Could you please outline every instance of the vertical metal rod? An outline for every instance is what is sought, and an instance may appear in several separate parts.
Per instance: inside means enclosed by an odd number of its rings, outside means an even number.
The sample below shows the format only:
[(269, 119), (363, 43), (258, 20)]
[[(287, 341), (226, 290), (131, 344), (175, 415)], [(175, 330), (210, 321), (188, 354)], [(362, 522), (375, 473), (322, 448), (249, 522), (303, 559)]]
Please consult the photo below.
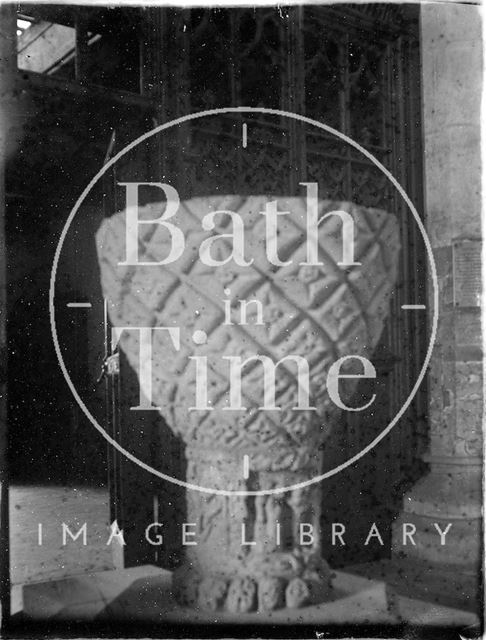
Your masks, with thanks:
[[(404, 67), (406, 63), (404, 59), (404, 42), (403, 37), (398, 37), (396, 45), (396, 87), (399, 98), (398, 109), (398, 121), (399, 127), (398, 150), (400, 161), (395, 174), (402, 185), (405, 184), (407, 189), (409, 185), (408, 176), (408, 165), (407, 161), (410, 157), (407, 147), (408, 126), (406, 104), (406, 89), (404, 74)], [(404, 201), (400, 198), (400, 221), (402, 232), (402, 242), (406, 244), (401, 253), (403, 284), (399, 305), (410, 302), (411, 296), (410, 280), (411, 276), (410, 259), (410, 216)], [(401, 389), (409, 389), (412, 381), (411, 374), (412, 361), (411, 356), (412, 345), (411, 340), (411, 323), (413, 319), (413, 314), (399, 313), (401, 324), (401, 334), (407, 356), (402, 358), (403, 379)], [(399, 430), (402, 435), (402, 457), (405, 461), (406, 468), (411, 468), (413, 461), (413, 448), (409, 444), (415, 440), (415, 426), (410, 408), (408, 414), (410, 419), (405, 422), (406, 430)], [(405, 392), (401, 393), (400, 404), (404, 401)]]
[(7, 156), (11, 143), (9, 133), (11, 129), (17, 66), (16, 5), (1, 3), (0, 8), (0, 492), (0, 602), (2, 624), (7, 623), (10, 615), (10, 585), (9, 538), (8, 459), (7, 391), (8, 370), (7, 365), (7, 293), (6, 228), (5, 224), (6, 214), (6, 168)]
[[(104, 338), (104, 358), (103, 362), (106, 363), (107, 359), (111, 354), (111, 349), (109, 332), (108, 305), (106, 298), (103, 298), (103, 316)], [(105, 404), (105, 422), (106, 428), (109, 428), (111, 424), (111, 415), (109, 399), (109, 388), (110, 382), (105, 372), (104, 386)], [(108, 481), (110, 489), (110, 498), (111, 496), (111, 488), (113, 485), (113, 457), (114, 453), (111, 445), (107, 444), (107, 459)], [(110, 500), (110, 521), (113, 522), (116, 518), (116, 500)], [(110, 436), (114, 435), (110, 431)]]
[[(116, 475), (115, 473), (117, 452), (107, 443), (106, 453), (107, 455), (107, 466), (108, 482), (110, 490), (110, 521), (118, 520), (119, 511), (117, 495), (114, 489), (116, 485)], [(105, 218), (110, 216), (113, 212), (113, 208), (115, 195), (116, 184), (110, 184), (111, 177), (111, 173), (103, 175), (103, 214)], [(110, 391), (112, 383), (105, 370), (104, 385), (105, 407), (105, 425), (108, 430), (111, 437), (114, 437), (113, 426), (113, 419), (110, 395)], [(104, 297), (103, 302), (104, 351), (104, 366), (106, 366), (107, 359), (112, 355), (110, 330), (111, 327), (108, 312), (108, 301)], [(113, 129), (110, 139), (104, 161), (105, 165), (109, 160), (113, 153), (116, 140), (116, 131)]]
[[(422, 174), (423, 170), (421, 149), (422, 145), (420, 80), (420, 54), (417, 45), (412, 41), (407, 42), (409, 58), (407, 66), (408, 80), (408, 86), (407, 95), (409, 107), (410, 137), (410, 162), (412, 167), (411, 176), (410, 192), (419, 212), (423, 216), (423, 205), (424, 199)], [(412, 243), (414, 250), (412, 257), (415, 274), (413, 298), (416, 303), (426, 303), (425, 272), (426, 268), (423, 241), (415, 224), (411, 226), (413, 234)], [(415, 458), (418, 462), (425, 451), (426, 441), (425, 416), (427, 404), (427, 390), (425, 380), (416, 396), (415, 402), (417, 419), (417, 438)], [(417, 376), (425, 346), (425, 326), (421, 317), (416, 315), (413, 330), (414, 376)]]
[[(113, 379), (114, 411), (115, 416), (114, 420), (115, 424), (115, 438), (123, 447), (123, 416), (121, 402), (122, 393), (121, 370), (121, 358), (119, 354), (120, 361), (120, 365), (117, 373), (113, 375)], [(122, 456), (116, 451), (116, 457), (117, 463), (116, 470), (117, 476), (116, 480), (117, 484), (117, 495), (119, 505), (123, 505), (123, 484), (121, 476), (122, 464)]]
[[(240, 32), (241, 9), (236, 8), (226, 10), (229, 22), (230, 44), (230, 56), (229, 73), (231, 104), (235, 106), (244, 106), (244, 102), (241, 97), (241, 78), (240, 41), (241, 37)], [(240, 152), (237, 156), (237, 167), (236, 176), (242, 176), (244, 172), (245, 163), (243, 154)], [(243, 113), (237, 114), (236, 122), (243, 125)], [(235, 193), (238, 188), (237, 179), (235, 176), (232, 187)]]
[(229, 72), (231, 100), (231, 104), (234, 106), (242, 106), (240, 103), (240, 82), (238, 49), (240, 36), (240, 26), (239, 21), (240, 11), (237, 9), (227, 10), (230, 33), (229, 53), (230, 57), (230, 67)]
[[(305, 44), (304, 30), (305, 10), (305, 6), (296, 6), (292, 23), (293, 34), (295, 43), (295, 51), (290, 53), (293, 59), (294, 71), (293, 80), (295, 84), (294, 97), (294, 103), (293, 112), (306, 115), (306, 101)], [(297, 145), (297, 164), (298, 168), (297, 183), (301, 181), (307, 181), (307, 143), (306, 128), (303, 123), (292, 120), (295, 125), (294, 133)]]
[(138, 86), (140, 95), (145, 95), (146, 91), (147, 81), (146, 83), (145, 67), (150, 68), (149, 52), (147, 50), (147, 46), (149, 39), (147, 31), (147, 8), (140, 7), (138, 10), (139, 12), (140, 24), (141, 26), (138, 30), (138, 46), (139, 68), (139, 79)]
[[(282, 63), (280, 66), (280, 84), (281, 88), (280, 103), (279, 108), (285, 111), (296, 112), (296, 107), (295, 96), (298, 89), (296, 85), (295, 64), (298, 53), (296, 45), (295, 32), (295, 23), (296, 17), (295, 8), (289, 8), (289, 18), (285, 21), (280, 15), (279, 22), (280, 46), (284, 54), (282, 57)], [(283, 129), (287, 129), (290, 146), (288, 151), (289, 155), (288, 162), (293, 169), (297, 164), (298, 148), (296, 123), (293, 119), (289, 120), (282, 116), (280, 120)], [(289, 178), (289, 187), (291, 195), (295, 193), (298, 182), (298, 177), (292, 169)]]
[[(386, 71), (386, 86), (388, 122), (388, 137), (386, 147), (391, 149), (391, 156), (388, 169), (395, 175), (396, 163), (396, 153), (397, 155), (395, 130), (396, 126), (396, 101), (394, 95), (394, 50), (391, 43), (387, 43), (386, 48), (386, 58), (387, 62)], [(391, 313), (395, 321), (389, 323), (389, 349), (401, 360), (403, 356), (399, 337), (400, 335), (398, 326), (400, 310), (398, 302), (394, 297), (392, 304)], [(400, 374), (401, 364), (394, 368), (391, 375), (390, 394), (390, 415), (394, 415), (397, 411), (399, 407), (399, 399), (401, 379)], [(395, 189), (391, 189), (390, 208), (395, 212), (397, 205), (397, 195)]]
[[(340, 94), (341, 127), (341, 131), (347, 135), (351, 135), (352, 120), (350, 111), (351, 109), (350, 84), (350, 67), (349, 63), (350, 53), (350, 42), (349, 35), (346, 34), (343, 39), (344, 41), (342, 46), (339, 50), (340, 54), (342, 79)], [(352, 154), (350, 145), (346, 145), (346, 193), (342, 194), (345, 199), (353, 200), (352, 167)]]
[[(152, 127), (156, 127), (169, 118), (167, 99), (169, 80), (169, 66), (165, 59), (165, 51), (171, 49), (165, 41), (164, 35), (167, 18), (167, 10), (160, 7), (149, 7), (143, 11), (143, 37), (140, 42), (143, 64), (141, 64), (141, 91), (152, 98), (156, 104), (152, 117)], [(162, 142), (162, 135), (158, 135), (150, 139), (147, 146), (146, 163), (147, 169), (152, 180), (162, 180), (170, 170), (166, 150)], [(123, 383), (120, 370), (117, 389), (118, 395), (118, 419), (121, 432), (125, 424), (125, 409), (122, 405), (122, 387)], [(153, 456), (151, 462), (152, 466), (157, 466), (156, 457), (159, 447), (159, 434), (155, 427), (151, 432), (152, 440), (151, 452)], [(158, 512), (159, 498), (156, 484), (151, 478), (150, 483), (153, 488), (153, 521), (157, 522), (159, 517)], [(123, 475), (125, 467), (124, 462), (120, 461), (119, 471), (120, 481), (119, 499), (122, 504), (125, 485)], [(158, 546), (151, 547), (152, 560), (157, 566), (161, 561), (162, 554)]]
[(87, 67), (89, 51), (88, 40), (88, 35), (84, 18), (77, 13), (75, 20), (75, 54), (74, 58), (75, 68), (75, 77), (78, 82), (82, 83), (86, 81), (87, 77)]

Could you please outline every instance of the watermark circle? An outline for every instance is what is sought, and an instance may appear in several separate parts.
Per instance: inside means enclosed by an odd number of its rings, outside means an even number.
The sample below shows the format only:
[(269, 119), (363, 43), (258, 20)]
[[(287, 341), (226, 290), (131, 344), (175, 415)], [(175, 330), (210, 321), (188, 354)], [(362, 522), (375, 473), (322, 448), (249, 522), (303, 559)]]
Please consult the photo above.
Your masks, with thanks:
[[(347, 135), (325, 124), (305, 116), (282, 110), (256, 107), (229, 107), (206, 110), (180, 117), (158, 126), (135, 139), (104, 165), (85, 188), (72, 209), (62, 230), (56, 249), (51, 272), (49, 296), (49, 310), (51, 330), (58, 362), (68, 385), (80, 408), (93, 425), (116, 450), (141, 468), (159, 478), (185, 488), (209, 494), (229, 496), (256, 496), (280, 494), (312, 485), (337, 474), (356, 462), (372, 450), (391, 430), (398, 422), (409, 406), (417, 392), (425, 376), (431, 357), (437, 332), (439, 295), (436, 266), (431, 245), (424, 226), (415, 207), (404, 189), (389, 171), (368, 151)], [(57, 331), (55, 317), (55, 286), (57, 270), (62, 249), (71, 224), (84, 200), (97, 182), (120, 158), (142, 142), (163, 131), (181, 124), (206, 117), (232, 113), (256, 113), (286, 117), (318, 128), (334, 135), (354, 147), (373, 163), (388, 179), (400, 194), (413, 216), (420, 231), (425, 245), (433, 288), (432, 294), (433, 308), (430, 338), (423, 364), (413, 388), (400, 409), (387, 426), (365, 447), (341, 464), (322, 474), (296, 484), (264, 490), (228, 490), (205, 487), (174, 478), (145, 463), (123, 447), (107, 433), (91, 413), (81, 398), (72, 381), (62, 356)]]

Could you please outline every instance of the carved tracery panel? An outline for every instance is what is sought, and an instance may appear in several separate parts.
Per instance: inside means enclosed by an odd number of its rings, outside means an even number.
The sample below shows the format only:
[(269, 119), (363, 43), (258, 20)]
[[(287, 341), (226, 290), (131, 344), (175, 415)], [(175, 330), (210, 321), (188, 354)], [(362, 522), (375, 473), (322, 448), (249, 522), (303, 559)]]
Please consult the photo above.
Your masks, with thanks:
[[(421, 213), (421, 146), (417, 24), (418, 11), (413, 6), (367, 5), (161, 10), (156, 21), (160, 54), (149, 77), (160, 98), (159, 121), (208, 109), (239, 106), (264, 107), (305, 115), (340, 131), (364, 147), (398, 179)], [(317, 181), (322, 199), (346, 200), (395, 212), (400, 222), (403, 248), (400, 260), (400, 293), (392, 299), (391, 314), (378, 350), (382, 399), (374, 418), (346, 417), (331, 453), (333, 466), (358, 451), (398, 411), (418, 373), (424, 346), (425, 329), (417, 317), (399, 313), (401, 304), (419, 302), (424, 290), (424, 248), (402, 198), (386, 177), (366, 156), (332, 134), (312, 129), (288, 118), (251, 114), (252, 144), (247, 150), (234, 143), (241, 138), (242, 114), (230, 114), (180, 128), (179, 139), (170, 141), (161, 161), (168, 181), (184, 168), (185, 186), (180, 198), (213, 195), (214, 181), (207, 178), (217, 174), (221, 193), (303, 195), (299, 182)], [(339, 493), (339, 507), (356, 500), (364, 482), (376, 502), (362, 503), (368, 517), (389, 524), (395, 508), (399, 509), (401, 490), (421, 473), (419, 455), (426, 445), (425, 390), (423, 386), (398, 427), (358, 471), (327, 484), (325, 491)], [(387, 469), (387, 477), (375, 470)]]

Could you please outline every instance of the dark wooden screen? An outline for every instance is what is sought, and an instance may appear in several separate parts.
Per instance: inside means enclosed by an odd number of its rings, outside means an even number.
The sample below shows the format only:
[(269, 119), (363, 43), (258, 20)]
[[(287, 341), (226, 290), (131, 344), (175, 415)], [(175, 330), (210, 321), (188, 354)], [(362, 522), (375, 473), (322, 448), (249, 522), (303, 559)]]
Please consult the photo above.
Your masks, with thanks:
[[(418, 7), (385, 5), (338, 6), (293, 8), (152, 10), (146, 15), (147, 43), (143, 84), (146, 91), (159, 98), (159, 121), (202, 110), (228, 106), (248, 106), (274, 108), (305, 115), (338, 129), (365, 147), (393, 173), (422, 213), (419, 57), (417, 30)], [(391, 303), (391, 315), (373, 360), (378, 370), (378, 398), (372, 411), (344, 416), (325, 445), (325, 468), (331, 468), (358, 452), (379, 433), (400, 408), (417, 377), (424, 354), (424, 326), (420, 316), (402, 312), (401, 304), (425, 303), (423, 243), (405, 203), (383, 174), (364, 156), (336, 138), (285, 118), (247, 116), (255, 148), (243, 150), (236, 143), (243, 117), (228, 114), (179, 128), (179, 138), (173, 133), (170, 153), (159, 154), (159, 169), (176, 179), (183, 198), (213, 193), (216, 174), (221, 192), (299, 194), (299, 181), (318, 181), (321, 197), (352, 201), (393, 211), (399, 219), (402, 233), (399, 285)], [(354, 563), (389, 554), (391, 523), (400, 508), (404, 490), (423, 472), (420, 457), (426, 443), (425, 386), (390, 435), (358, 463), (324, 482), (323, 528), (335, 521), (344, 523), (348, 531), (346, 548), (325, 548), (330, 536), (323, 534), (325, 552), (336, 565)], [(180, 522), (183, 510), (180, 490), (174, 498), (173, 487), (159, 485), (162, 492), (156, 500), (167, 532), (173, 516)], [(184, 467), (177, 457), (177, 444), (162, 447), (159, 462), (167, 471)], [(386, 546), (362, 546), (372, 522), (378, 523)], [(171, 567), (175, 549), (159, 550), (157, 561)], [(148, 554), (127, 549), (127, 562), (138, 562)], [(127, 497), (132, 488), (127, 486), (121, 511), (127, 512)], [(292, 142), (278, 147), (283, 134)], [(180, 169), (183, 165), (186, 182), (182, 185)]]
[[(68, 115), (72, 117), (75, 103), (87, 131), (72, 135), (72, 157), (79, 159), (79, 145), (97, 152), (82, 187), (100, 165), (115, 129), (114, 152), (143, 131), (175, 117), (217, 107), (248, 106), (279, 109), (312, 117), (350, 136), (376, 156), (401, 183), (422, 213), (419, 59), (417, 30), (418, 6), (373, 4), (243, 9), (148, 9), (132, 11), (133, 28), (139, 40), (141, 97), (122, 118), (120, 105), (131, 103), (128, 93), (114, 101), (89, 87), (68, 99)], [(405, 204), (381, 172), (364, 156), (336, 138), (283, 117), (253, 115), (247, 119), (251, 141), (244, 153), (238, 143), (243, 116), (213, 118), (182, 127), (161, 139), (149, 141), (107, 175), (91, 207), (99, 207), (99, 216), (112, 214), (120, 204), (117, 179), (176, 179), (181, 197), (203, 195), (214, 191), (214, 179), (208, 180), (210, 170), (217, 176), (221, 192), (301, 194), (300, 181), (318, 181), (320, 196), (384, 208), (397, 214), (402, 232), (399, 287), (392, 300), (390, 317), (373, 360), (378, 370), (378, 399), (371, 412), (343, 417), (324, 447), (326, 469), (354, 455), (382, 429), (402, 404), (415, 379), (424, 355), (424, 329), (419, 316), (402, 312), (401, 304), (424, 303), (424, 246)], [(392, 433), (359, 463), (324, 482), (323, 528), (335, 520), (347, 525), (347, 547), (323, 549), (335, 565), (354, 563), (389, 553), (388, 547), (362, 546), (371, 523), (377, 522), (384, 537), (389, 536), (393, 516), (399, 511), (403, 492), (422, 472), (420, 457), (426, 443), (425, 386)], [(177, 562), (181, 530), (173, 525), (184, 521), (184, 492), (168, 483), (161, 482), (110, 449), (110, 482), (112, 513), (126, 534), (125, 563), (129, 565), (151, 562), (171, 567)], [(120, 373), (108, 378), (102, 421), (122, 445), (146, 462), (172, 475), (184, 476), (184, 449), (156, 413), (129, 411), (139, 391), (135, 376), (121, 355)], [(165, 544), (159, 548), (144, 542), (144, 527), (156, 518), (164, 523)], [(53, 84), (49, 93), (50, 114), (65, 108), (54, 98), (59, 85)], [(95, 365), (102, 365), (102, 342), (99, 331), (92, 341), (99, 353)], [(102, 302), (99, 298), (94, 323), (103, 326)], [(279, 144), (283, 137), (291, 143)]]

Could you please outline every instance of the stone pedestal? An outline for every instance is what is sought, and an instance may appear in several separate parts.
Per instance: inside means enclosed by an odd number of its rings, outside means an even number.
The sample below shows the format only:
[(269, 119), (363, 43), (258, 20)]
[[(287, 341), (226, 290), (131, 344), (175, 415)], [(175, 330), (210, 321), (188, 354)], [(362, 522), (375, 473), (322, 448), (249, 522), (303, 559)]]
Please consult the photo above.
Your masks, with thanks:
[[(404, 554), (412, 560), (436, 563), (439, 569), (450, 566), (452, 579), (459, 572), (477, 572), (480, 565), (481, 519), (481, 468), (483, 388), (482, 381), (482, 338), (480, 317), (481, 181), (479, 126), (482, 76), (481, 18), (477, 6), (452, 4), (425, 4), (421, 6), (425, 161), (426, 222), (437, 265), (439, 285), (439, 327), (428, 380), (430, 397), (429, 417), (430, 431), (430, 452), (426, 459), (431, 471), (405, 496), (403, 511), (394, 538), (395, 553)], [(401, 524), (408, 521), (417, 528), (416, 544), (403, 545)], [(439, 542), (436, 524), (443, 530), (451, 524), (443, 546)]]
[[(320, 484), (313, 484), (284, 494), (237, 496), (214, 495), (193, 491), (187, 493), (187, 519), (190, 533), (187, 538), (186, 561), (183, 568), (174, 573), (176, 595), (180, 603), (204, 609), (224, 609), (234, 612), (263, 611), (289, 607), (293, 608), (326, 600), (330, 590), (330, 569), (321, 557), (320, 518), (322, 497)], [(320, 455), (316, 456), (316, 463), (297, 472), (253, 469), (246, 481), (241, 475), (241, 463), (228, 453), (202, 451), (189, 448), (187, 452), (187, 482), (221, 489), (244, 490), (266, 489), (270, 490), (303, 482), (320, 473)]]
[[(363, 372), (357, 357), (370, 356), (380, 337), (389, 306), (387, 301), (396, 277), (399, 246), (398, 225), (393, 215), (343, 202), (316, 201), (322, 221), (317, 232), (322, 263), (306, 261), (306, 199), (282, 197), (282, 205), (292, 214), (279, 230), (279, 242), (286, 252), (286, 265), (276, 270), (269, 262), (262, 239), (266, 237), (263, 212), (271, 196), (226, 196), (192, 199), (179, 203), (170, 221), (185, 234), (186, 252), (166, 266), (153, 258), (168, 254), (170, 236), (157, 221), (166, 204), (154, 203), (138, 209), (139, 219), (147, 219), (139, 236), (140, 263), (125, 263), (126, 212), (119, 213), (104, 221), (97, 237), (103, 289), (113, 327), (123, 327), (118, 344), (139, 376), (141, 392), (139, 409), (156, 409), (186, 444), (187, 470), (187, 524), (191, 532), (184, 541), (187, 560), (174, 576), (174, 589), (181, 604), (236, 613), (302, 606), (327, 599), (331, 573), (322, 558), (319, 531), (321, 500), (320, 485), (300, 486), (320, 474), (322, 448), (339, 411), (330, 394), (328, 373), (333, 363), (346, 356), (356, 356), (343, 370), (342, 398), (350, 399)], [(242, 266), (232, 259), (215, 265), (201, 259), (200, 247), (215, 236), (204, 222), (209, 211), (238, 216), (244, 224), (244, 252), (253, 261)], [(326, 212), (347, 211), (356, 223), (355, 255), (359, 263), (344, 268), (338, 223)], [(230, 235), (217, 235), (219, 257), (228, 256)], [(141, 342), (140, 327), (153, 331), (151, 351)], [(250, 296), (253, 308), (244, 320), (239, 311)], [(243, 366), (235, 377), (227, 364), (236, 360)], [(193, 360), (203, 366), (204, 382), (195, 370)], [(169, 327), (175, 336), (172, 342), (167, 335)], [(224, 220), (217, 231), (228, 228)]]

